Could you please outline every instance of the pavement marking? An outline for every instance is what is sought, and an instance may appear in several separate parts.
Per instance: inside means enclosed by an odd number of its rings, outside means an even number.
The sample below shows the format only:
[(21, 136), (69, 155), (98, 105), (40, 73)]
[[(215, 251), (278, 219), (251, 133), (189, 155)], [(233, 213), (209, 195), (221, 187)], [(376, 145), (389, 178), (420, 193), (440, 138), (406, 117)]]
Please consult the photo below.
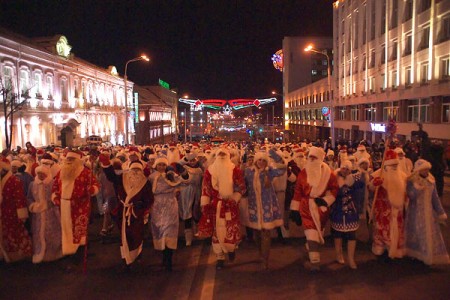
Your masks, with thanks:
[[(189, 246), (190, 254), (187, 262), (187, 266), (184, 266), (185, 271), (180, 281), (181, 285), (180, 283), (175, 299), (189, 299), (190, 292), (194, 279), (196, 271), (195, 270), (198, 266), (200, 261), (201, 255), (202, 246)], [(190, 267), (194, 270), (188, 271)]]
[(214, 294), (215, 278), (216, 271), (214, 262), (216, 260), (214, 252), (213, 254), (212, 246), (208, 257), (207, 265), (202, 288), (201, 291), (201, 298), (202, 300), (206, 300), (213, 299)]

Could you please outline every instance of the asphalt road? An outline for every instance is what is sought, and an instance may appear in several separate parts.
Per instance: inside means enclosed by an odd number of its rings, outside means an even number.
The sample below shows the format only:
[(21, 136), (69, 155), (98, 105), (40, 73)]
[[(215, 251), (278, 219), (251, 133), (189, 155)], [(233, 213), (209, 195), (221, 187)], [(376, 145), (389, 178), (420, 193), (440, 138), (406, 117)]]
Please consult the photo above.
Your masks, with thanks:
[[(112, 238), (104, 243), (97, 234), (102, 219), (96, 218), (90, 227), (89, 250), (87, 273), (83, 274), (82, 265), (68, 270), (66, 266), (71, 265), (71, 259), (64, 259), (56, 262), (34, 265), (30, 262), (11, 264), (0, 263), (0, 299), (193, 299), (377, 299), (450, 299), (450, 265), (429, 267), (419, 262), (407, 258), (393, 261), (378, 260), (370, 253), (370, 246), (367, 242), (367, 230), (361, 230), (357, 247), (356, 260), (358, 264), (358, 270), (351, 270), (347, 265), (340, 265), (334, 262), (334, 251), (331, 239), (327, 238), (326, 243), (322, 249), (322, 267), (319, 273), (311, 273), (307, 267), (307, 255), (304, 246), (305, 240), (301, 237), (290, 238), (285, 245), (273, 238), (269, 271), (264, 271), (259, 261), (256, 247), (252, 241), (243, 241), (240, 246), (234, 263), (226, 263), (224, 270), (215, 271), (215, 259), (208, 241), (195, 241), (192, 247), (186, 248), (181, 238), (174, 258), (174, 271), (166, 272), (161, 265), (162, 255), (152, 248), (150, 237), (146, 240), (142, 258), (130, 271), (124, 270), (121, 265), (117, 230)], [(442, 200), (448, 214), (450, 215), (450, 178), (446, 178), (445, 194)], [(442, 227), (447, 249), (450, 249), (450, 222), (448, 226)]]

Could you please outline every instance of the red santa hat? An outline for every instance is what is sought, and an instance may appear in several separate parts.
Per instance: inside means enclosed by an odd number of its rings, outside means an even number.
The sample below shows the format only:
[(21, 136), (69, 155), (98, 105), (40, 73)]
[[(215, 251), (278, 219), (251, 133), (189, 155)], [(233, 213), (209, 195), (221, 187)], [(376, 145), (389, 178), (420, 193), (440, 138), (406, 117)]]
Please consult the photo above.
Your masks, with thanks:
[(169, 149), (172, 148), (176, 148), (177, 146), (177, 144), (173, 142), (169, 144)]
[(143, 164), (139, 161), (134, 161), (130, 163), (129, 168), (130, 169), (138, 169), (143, 170), (144, 168)]
[(414, 167), (414, 172), (419, 172), (419, 171), (427, 169), (430, 170), (432, 167), (431, 163), (423, 159), (419, 159), (415, 162)]
[(341, 147), (339, 151), (342, 152), (347, 152), (347, 145), (346, 147), (345, 145)]
[(38, 149), (36, 153), (37, 156), (41, 156), (45, 154), (45, 151), (42, 149)]
[(53, 164), (54, 162), (51, 155), (49, 153), (45, 153), (42, 157), (40, 161), (41, 164)]
[(388, 149), (386, 152), (385, 156), (385, 160), (384, 165), (387, 166), (393, 165), (395, 164), (399, 164), (399, 161), (397, 153), (393, 150), (392, 149)]
[(9, 171), (11, 170), (11, 163), (7, 158), (3, 157), (0, 161), (0, 169), (3, 169)]
[(66, 155), (66, 158), (71, 158), (82, 159), (83, 155), (84, 154), (80, 151), (76, 150), (69, 150)]
[(325, 157), (325, 153), (323, 149), (319, 147), (318, 147), (313, 146), (309, 148), (309, 152), (308, 156), (312, 156), (317, 158), (318, 160), (323, 161), (324, 157)]

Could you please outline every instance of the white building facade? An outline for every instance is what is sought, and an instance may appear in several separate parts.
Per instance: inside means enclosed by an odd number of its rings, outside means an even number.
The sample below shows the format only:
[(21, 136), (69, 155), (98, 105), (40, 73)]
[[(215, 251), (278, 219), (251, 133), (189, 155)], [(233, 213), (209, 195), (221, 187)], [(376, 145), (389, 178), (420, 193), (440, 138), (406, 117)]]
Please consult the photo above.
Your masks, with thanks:
[[(334, 69), (332, 79), (332, 98), (330, 104), (333, 110), (336, 139), (378, 141), (385, 138), (385, 126), (390, 118), (394, 118), (398, 126), (397, 134), (400, 140), (411, 139), (411, 132), (418, 129), (417, 123), (423, 123), (423, 128), (432, 139), (450, 141), (450, 0), (340, 0), (333, 3), (333, 44)], [(303, 119), (303, 115), (310, 115), (311, 107), (304, 106), (302, 101), (287, 101), (284, 107), (290, 107), (291, 114), (299, 115), (297, 120), (288, 119), (286, 124), (296, 123), (305, 124), (314, 120)], [(304, 94), (307, 99), (313, 95), (303, 88), (288, 94), (285, 98), (290, 100), (290, 95)], [(325, 83), (315, 89), (320, 94)]]
[[(101, 136), (103, 140), (116, 144), (123, 144), (125, 139), (125, 106), (124, 81), (118, 74), (114, 66), (104, 69), (77, 58), (70, 52), (71, 48), (65, 36), (58, 36), (47, 38), (28, 39), (14, 34), (2, 29), (0, 33), (0, 74), (3, 85), (12, 89), (13, 93), (21, 95), (20, 101), (27, 98), (26, 103), (21, 110), (15, 113), (13, 119), (12, 148), (19, 146), (23, 147), (28, 140), (35, 146), (59, 145), (65, 147), (85, 144), (85, 138), (91, 135)], [(0, 128), (1, 148), (5, 148), (5, 118), (3, 112), (0, 112)], [(129, 114), (129, 127), (130, 141), (134, 133), (133, 115)], [(132, 99), (133, 83), (128, 81), (128, 98)], [(132, 111), (132, 102), (128, 110)]]

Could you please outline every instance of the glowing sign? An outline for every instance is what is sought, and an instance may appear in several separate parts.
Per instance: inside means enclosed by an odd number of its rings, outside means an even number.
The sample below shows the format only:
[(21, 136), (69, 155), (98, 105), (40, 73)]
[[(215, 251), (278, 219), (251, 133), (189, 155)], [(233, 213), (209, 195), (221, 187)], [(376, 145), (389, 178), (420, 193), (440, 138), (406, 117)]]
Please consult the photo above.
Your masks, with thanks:
[(66, 37), (64, 36), (60, 36), (60, 37), (56, 44), (56, 51), (58, 55), (68, 58), (70, 54), (70, 52), (72, 48), (68, 43), (68, 41)]
[(283, 53), (282, 49), (280, 49), (274, 54), (273, 54), (271, 59), (273, 63), (275, 69), (276, 69), (282, 72), (283, 70), (284, 63), (283, 62)]
[(170, 89), (170, 87), (169, 83), (166, 82), (160, 79), (159, 80), (158, 82), (161, 87), (168, 89)]
[(327, 116), (330, 114), (330, 110), (329, 107), (323, 107), (322, 110), (322, 114), (323, 116)]
[(386, 132), (386, 125), (382, 123), (370, 123), (371, 129), (372, 131), (377, 132)]

